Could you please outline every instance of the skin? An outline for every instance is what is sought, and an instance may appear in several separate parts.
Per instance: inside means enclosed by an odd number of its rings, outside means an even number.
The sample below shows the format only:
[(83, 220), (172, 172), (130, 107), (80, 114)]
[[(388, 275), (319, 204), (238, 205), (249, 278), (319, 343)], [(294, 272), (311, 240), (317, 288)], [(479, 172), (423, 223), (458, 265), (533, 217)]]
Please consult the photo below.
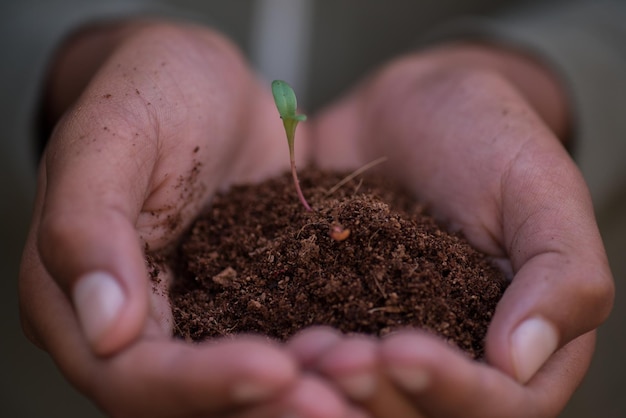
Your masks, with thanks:
[[(452, 45), (397, 58), (299, 128), (298, 160), (330, 168), (354, 168), (385, 154), (391, 161), (385, 165), (451, 227), (462, 230), (474, 245), (498, 259), (513, 280), (495, 314), (487, 339), (487, 362), (476, 363), (437, 339), (413, 329), (379, 340), (357, 336), (345, 337), (325, 328), (306, 330), (283, 346), (251, 335), (193, 345), (170, 339), (171, 318), (166, 298), (148, 282), (142, 248), (161, 249), (176, 241), (167, 228), (175, 218), (179, 234), (218, 189), (236, 182), (258, 181), (290, 167), (283, 131), (268, 87), (258, 83), (237, 49), (222, 36), (206, 28), (160, 22), (141, 21), (89, 28), (76, 34), (59, 53), (51, 72), (45, 102), (47, 119), (56, 126), (40, 164), (38, 195), (20, 274), (20, 301), (25, 334), (53, 357), (69, 381), (112, 416), (195, 417), (273, 417), (290, 413), (302, 417), (551, 417), (561, 410), (588, 368), (594, 345), (594, 329), (606, 319), (613, 301), (613, 284), (585, 182), (563, 147), (569, 121), (565, 97), (551, 74), (523, 54), (485, 45)], [(119, 285), (124, 301), (110, 326), (88, 331), (76, 301), (81, 282), (93, 271), (106, 271)], [(521, 373), (512, 352), (514, 331), (529, 318), (543, 318), (554, 331), (556, 352), (527, 376)], [(181, 195), (180, 179), (192, 174), (194, 179)], [(412, 370), (410, 385), (393, 371)], [(160, 287), (164, 290), (171, 277), (164, 273)]]

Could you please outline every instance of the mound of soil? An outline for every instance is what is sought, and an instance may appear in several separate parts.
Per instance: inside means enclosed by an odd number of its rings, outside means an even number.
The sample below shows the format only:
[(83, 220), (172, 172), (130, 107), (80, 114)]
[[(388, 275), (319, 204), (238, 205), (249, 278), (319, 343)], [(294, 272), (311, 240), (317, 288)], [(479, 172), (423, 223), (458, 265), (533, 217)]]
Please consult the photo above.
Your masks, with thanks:
[(462, 236), (448, 233), (404, 193), (373, 177), (353, 179), (328, 193), (345, 175), (308, 169), (300, 173), (302, 189), (314, 211), (309, 212), (298, 202), (290, 173), (257, 185), (238, 186), (215, 198), (207, 213), (197, 219), (178, 247), (173, 267), (177, 278), (170, 289), (176, 336), (194, 341), (240, 333), (259, 333), (284, 341), (302, 328), (315, 325), (329, 325), (347, 333), (365, 333), (381, 336), (399, 328), (418, 327), (435, 333), (478, 359), (484, 355), (483, 343), (490, 320), (507, 283), (503, 275), (484, 255), (472, 248)]

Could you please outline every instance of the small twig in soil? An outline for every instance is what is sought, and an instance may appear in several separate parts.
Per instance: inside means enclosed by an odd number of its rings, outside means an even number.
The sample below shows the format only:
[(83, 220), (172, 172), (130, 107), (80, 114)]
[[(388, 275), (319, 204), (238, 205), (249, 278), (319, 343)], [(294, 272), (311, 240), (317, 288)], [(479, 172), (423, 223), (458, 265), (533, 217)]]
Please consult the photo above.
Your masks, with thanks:
[(373, 308), (369, 310), (368, 309), (368, 313), (382, 312), (389, 313), (401, 313), (402, 309), (399, 307), (376, 307), (378, 308)]
[(353, 199), (357, 194), (363, 184), (364, 179), (363, 181), (362, 177), (359, 181), (360, 182), (356, 185), (352, 194)]
[(377, 277), (374, 275), (373, 277), (375, 285), (385, 300), (388, 297), (381, 284)]
[(367, 249), (370, 250), (372, 249), (371, 243), (373, 238), (377, 235), (378, 232), (380, 232), (380, 228), (379, 228), (371, 235), (368, 241)]
[(300, 239), (300, 235), (304, 230), (307, 227), (315, 225), (321, 225), (321, 223), (319, 222), (311, 222), (302, 226), (300, 229), (296, 234), (296, 239)]
[(325, 193), (326, 197), (327, 196), (331, 195), (344, 185), (356, 177), (368, 170), (386, 161), (388, 157), (384, 156), (376, 159), (368, 163), (357, 169), (345, 177), (334, 186)]

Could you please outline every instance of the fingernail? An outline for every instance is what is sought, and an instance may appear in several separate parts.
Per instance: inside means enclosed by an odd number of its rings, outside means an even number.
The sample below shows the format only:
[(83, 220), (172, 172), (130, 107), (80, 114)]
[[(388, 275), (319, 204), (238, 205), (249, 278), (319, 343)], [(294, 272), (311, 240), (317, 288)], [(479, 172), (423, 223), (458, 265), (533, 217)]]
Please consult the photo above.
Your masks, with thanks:
[(522, 322), (513, 333), (511, 337), (512, 353), (512, 357), (517, 380), (522, 383), (528, 382), (554, 352), (557, 348), (558, 344), (558, 336), (555, 327), (544, 319), (539, 317), (535, 317)]
[(394, 382), (405, 390), (412, 393), (416, 393), (424, 391), (430, 385), (430, 377), (424, 370), (415, 368), (394, 366), (388, 368), (388, 374)]
[(374, 375), (370, 373), (358, 373), (336, 378), (336, 383), (352, 400), (361, 401), (371, 397), (375, 392), (377, 383)]
[(246, 382), (234, 387), (232, 394), (233, 399), (237, 402), (247, 403), (250, 402), (255, 402), (267, 399), (275, 393), (276, 389), (270, 386), (270, 387), (261, 386), (250, 382)]
[(117, 318), (120, 311), (123, 306), (125, 298), (124, 292), (116, 280), (110, 274), (103, 272), (93, 272), (85, 275), (78, 281), (74, 287), (72, 296), (74, 305), (82, 328), (85, 335), (90, 343), (95, 343), (107, 331)]

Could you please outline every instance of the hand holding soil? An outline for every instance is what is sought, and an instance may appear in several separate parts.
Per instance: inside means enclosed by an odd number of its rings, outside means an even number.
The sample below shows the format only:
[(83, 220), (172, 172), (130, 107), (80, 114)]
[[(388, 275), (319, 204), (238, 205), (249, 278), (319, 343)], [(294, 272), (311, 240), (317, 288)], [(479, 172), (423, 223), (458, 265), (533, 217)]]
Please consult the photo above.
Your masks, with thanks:
[[(609, 315), (612, 299), (612, 278), (595, 221), (590, 198), (582, 177), (558, 139), (567, 133), (566, 111), (550, 76), (538, 64), (512, 52), (464, 44), (408, 56), (387, 65), (374, 77), (320, 115), (316, 128), (318, 143), (316, 160), (321, 167), (337, 169), (346, 165), (341, 156), (360, 155), (363, 162), (383, 153), (389, 157), (392, 174), (438, 218), (454, 230), (461, 230), (473, 246), (501, 262), (501, 267), (512, 274), (512, 281), (498, 305), (486, 337), (486, 361), (491, 367), (465, 361), (448, 348), (421, 334), (408, 332), (383, 341), (378, 357), (386, 369), (399, 371), (393, 381), (413, 399), (415, 408), (429, 416), (510, 416), (516, 403), (526, 412), (531, 403), (540, 416), (555, 416), (576, 387), (590, 361), (595, 328)], [(365, 361), (349, 368), (352, 375), (378, 375), (378, 368)], [(554, 377), (550, 398), (540, 399), (541, 387)], [(568, 370), (569, 380), (550, 375), (557, 369)], [(337, 376), (346, 372), (338, 368), (325, 370), (328, 375)], [(371, 403), (385, 405), (383, 396)], [(444, 403), (454, 393), (454, 405)], [(333, 359), (333, 350), (324, 353)], [(515, 384), (504, 375), (515, 377)]]
[[(436, 219), (466, 237), (470, 244), (498, 262), (513, 278), (496, 309), (485, 339), (485, 362), (478, 362), (441, 339), (420, 331), (404, 331), (382, 339), (340, 335), (326, 329), (304, 331), (283, 344), (241, 335), (197, 344), (171, 339), (173, 324), (167, 294), (172, 271), (161, 271), (156, 290), (148, 279), (143, 254), (172, 248), (198, 215), (203, 214), (218, 191), (234, 184), (256, 183), (289, 170), (281, 125), (267, 87), (258, 83), (235, 48), (215, 32), (192, 26), (143, 22), (119, 27), (98, 71), (59, 114), (64, 114), (43, 158), (34, 219), (19, 280), (26, 333), (50, 353), (69, 380), (112, 415), (135, 416), (217, 415), (238, 410), (244, 416), (274, 416), (292, 411), (303, 417), (343, 417), (356, 407), (380, 416), (464, 416), (552, 416), (561, 409), (586, 371), (593, 348), (593, 331), (608, 315), (612, 292), (611, 278), (584, 182), (557, 138), (563, 126), (562, 114), (524, 89), (524, 84), (505, 70), (518, 61), (494, 48), (463, 46), (406, 57), (385, 67), (353, 92), (300, 127), (296, 158), (302, 165), (347, 172), (386, 154), (385, 174), (417, 198)], [(392, 290), (371, 288), (383, 298), (369, 309), (394, 309)], [(238, 282), (226, 268), (213, 281), (223, 287)], [(60, 67), (54, 83), (75, 81)], [(536, 75), (537, 68), (522, 64), (520, 73)], [(343, 218), (339, 221), (352, 231), (346, 242), (360, 236)], [(245, 309), (260, 307), (250, 299)]]

